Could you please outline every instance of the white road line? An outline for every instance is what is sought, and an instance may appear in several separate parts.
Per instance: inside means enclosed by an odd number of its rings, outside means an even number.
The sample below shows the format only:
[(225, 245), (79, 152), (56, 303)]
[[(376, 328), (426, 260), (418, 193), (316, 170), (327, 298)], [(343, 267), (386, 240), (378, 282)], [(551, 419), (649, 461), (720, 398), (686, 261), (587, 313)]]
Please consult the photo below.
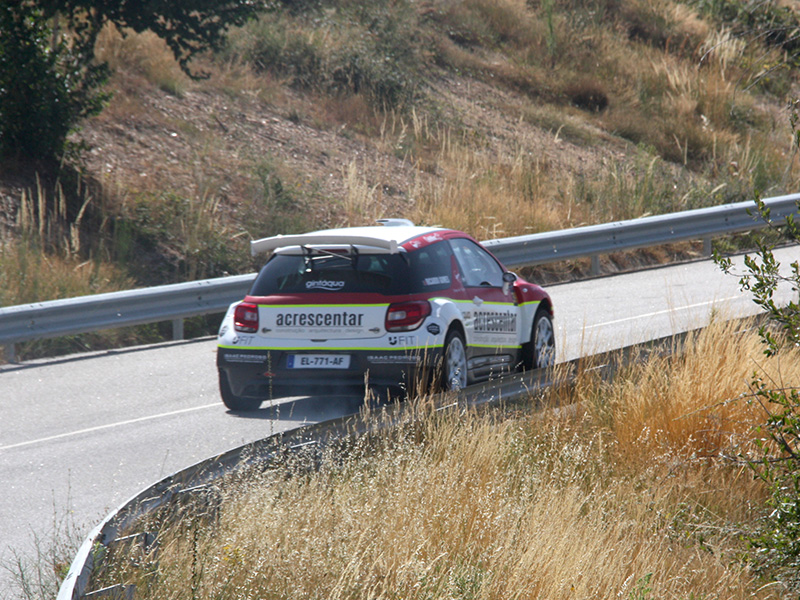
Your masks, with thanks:
[(725, 302), (741, 299), (741, 295), (738, 296), (712, 300), (690, 305), (642, 314), (596, 324), (583, 326), (586, 329), (590, 329), (613, 325), (629, 321), (671, 313), (680, 310), (687, 310), (715, 304)]
[(34, 440), (27, 441), (0, 447), (0, 451), (17, 448), (58, 439), (70, 437), (92, 432), (119, 427), (155, 419), (187, 413), (212, 407), (219, 407), (222, 405), (218, 402), (201, 406), (178, 410), (170, 412), (147, 416), (120, 422), (103, 425), (65, 433)]

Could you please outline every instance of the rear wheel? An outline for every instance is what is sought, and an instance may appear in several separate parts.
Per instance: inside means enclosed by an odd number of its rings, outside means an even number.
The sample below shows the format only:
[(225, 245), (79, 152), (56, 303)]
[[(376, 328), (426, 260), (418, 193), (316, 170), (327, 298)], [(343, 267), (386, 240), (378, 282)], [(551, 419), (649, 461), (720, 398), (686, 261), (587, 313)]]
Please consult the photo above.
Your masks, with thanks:
[(536, 369), (553, 367), (555, 363), (555, 337), (553, 323), (548, 310), (541, 306), (535, 315), (532, 327), (531, 340), (522, 347), (522, 365), (524, 369)]
[(226, 407), (232, 411), (238, 412), (251, 411), (258, 409), (261, 404), (261, 400), (248, 398), (243, 398), (233, 394), (225, 372), (221, 370), (219, 372), (219, 386), (221, 398)]
[(447, 391), (457, 391), (467, 386), (467, 360), (466, 345), (462, 334), (457, 330), (451, 330), (446, 337), (443, 356), (442, 381), (442, 388)]

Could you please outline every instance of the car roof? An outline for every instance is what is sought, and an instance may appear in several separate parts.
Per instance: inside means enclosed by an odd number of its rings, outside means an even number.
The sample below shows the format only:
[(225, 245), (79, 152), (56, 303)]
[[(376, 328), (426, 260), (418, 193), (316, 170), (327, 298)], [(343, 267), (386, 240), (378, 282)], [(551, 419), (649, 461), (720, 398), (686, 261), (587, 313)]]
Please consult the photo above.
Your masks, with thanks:
[(425, 244), (412, 244), (410, 249), (444, 239), (441, 234), (460, 234), (453, 230), (436, 227), (415, 226), (404, 220), (389, 220), (386, 225), (341, 228), (315, 231), (303, 234), (272, 237), (251, 241), (251, 250), (253, 255), (272, 250), (294, 246), (317, 246), (352, 245), (381, 248), (392, 253), (399, 252), (404, 245), (420, 237), (424, 239)]

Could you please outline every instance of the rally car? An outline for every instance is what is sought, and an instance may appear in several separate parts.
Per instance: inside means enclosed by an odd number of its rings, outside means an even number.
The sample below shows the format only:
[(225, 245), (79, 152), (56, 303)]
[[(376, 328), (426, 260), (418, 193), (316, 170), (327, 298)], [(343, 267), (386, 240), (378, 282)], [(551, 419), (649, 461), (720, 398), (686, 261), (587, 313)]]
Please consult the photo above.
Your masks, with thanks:
[(546, 291), (505, 269), (495, 257), (466, 233), (449, 229), (415, 226), (405, 219), (382, 219), (377, 226), (336, 229), (267, 238), (251, 242), (252, 254), (273, 253), (257, 276), (246, 298), (230, 307), (219, 329), (217, 362), (222, 400), (231, 411), (254, 410), (266, 399), (315, 385), (329, 389), (335, 385), (357, 384), (411, 390), (432, 385), (448, 391), (515, 370), (548, 367), (554, 365), (555, 349), (552, 302)]

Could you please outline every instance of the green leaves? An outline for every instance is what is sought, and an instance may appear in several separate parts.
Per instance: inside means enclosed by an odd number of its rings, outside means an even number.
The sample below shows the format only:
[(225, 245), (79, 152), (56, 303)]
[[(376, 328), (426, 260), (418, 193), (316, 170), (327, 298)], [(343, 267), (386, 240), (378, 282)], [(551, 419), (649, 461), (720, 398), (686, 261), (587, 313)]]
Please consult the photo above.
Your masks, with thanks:
[[(781, 266), (773, 254), (775, 244), (767, 242), (762, 238), (756, 242), (758, 251), (753, 255), (745, 255), (744, 260), (746, 272), (741, 275), (739, 282), (741, 289), (751, 293), (755, 303), (765, 311), (769, 318), (770, 325), (761, 328), (762, 338), (766, 346), (765, 353), (771, 356), (775, 355), (784, 344), (800, 347), (800, 307), (797, 294), (800, 290), (800, 265), (797, 260), (790, 264), (791, 273), (787, 275), (781, 273)], [(772, 229), (780, 233), (780, 239), (800, 244), (800, 232), (794, 218), (790, 215), (781, 227), (772, 222), (770, 208), (757, 196), (755, 202), (758, 215)], [(791, 286), (795, 299), (784, 305), (778, 305), (775, 301), (775, 295), (781, 284)], [(715, 256), (715, 260), (726, 273), (730, 273), (732, 269), (730, 259)], [(781, 337), (776, 337), (776, 329), (781, 333)]]
[(78, 37), (80, 47), (86, 51), (92, 50), (98, 34), (107, 23), (112, 23), (122, 30), (127, 28), (139, 33), (149, 30), (165, 40), (184, 71), (193, 76), (189, 68), (189, 62), (200, 51), (219, 49), (224, 40), (224, 34), (229, 27), (242, 25), (262, 7), (260, 0), (150, 0), (142, 2), (130, 0), (42, 0), (50, 17), (62, 14), (67, 18), (70, 28)]
[(14, 6), (7, 4), (0, 7), (0, 158), (32, 160), (40, 164), (59, 160), (66, 149), (67, 137), (79, 120), (100, 111), (108, 96), (98, 91), (107, 78), (107, 69), (100, 65), (84, 64), (68, 41), (56, 31), (42, 9), (31, 3), (21, 3)]
[(772, 570), (785, 578), (790, 586), (800, 590), (800, 393), (797, 388), (773, 389), (756, 376), (754, 383), (754, 397), (767, 412), (768, 418), (759, 432), (767, 436), (757, 436), (755, 443), (761, 454), (758, 460), (751, 460), (749, 464), (758, 477), (767, 485), (771, 493), (766, 505), (771, 509), (760, 530), (750, 541), (756, 552), (757, 561), (760, 567)]
[[(749, 540), (756, 551), (756, 563), (782, 581), (791, 589), (800, 590), (800, 391), (795, 387), (778, 386), (775, 382), (765, 383), (761, 377), (754, 375), (752, 385), (752, 397), (763, 409), (766, 416), (765, 422), (754, 431), (754, 442), (758, 456), (742, 456), (758, 478), (764, 481), (771, 493), (766, 506), (771, 510), (765, 517), (759, 532)], [(791, 263), (790, 275), (781, 274), (781, 265), (773, 254), (774, 244), (766, 242), (763, 238), (757, 242), (757, 251), (754, 256), (747, 255), (744, 260), (746, 271), (739, 279), (741, 289), (752, 293), (753, 301), (765, 311), (768, 321), (759, 330), (767, 356), (774, 356), (783, 349), (800, 347), (800, 307), (797, 302), (800, 289), (800, 266), (797, 261)], [(758, 215), (771, 228), (780, 232), (785, 240), (800, 244), (800, 232), (793, 217), (788, 217), (782, 226), (773, 223), (769, 207), (758, 196), (755, 201)], [(775, 301), (775, 295), (780, 284), (790, 285), (794, 293), (794, 299), (783, 306)], [(733, 267), (730, 259), (715, 256), (715, 260), (726, 273), (730, 273)]]
[(113, 23), (122, 31), (129, 29), (137, 32), (152, 31), (165, 40), (183, 70), (193, 77), (203, 76), (190, 72), (189, 63), (198, 53), (219, 48), (229, 27), (242, 24), (261, 7), (261, 0), (25, 0), (0, 5), (0, 157), (58, 164), (68, 147), (67, 138), (84, 118), (99, 113), (110, 96), (102, 90), (110, 72), (106, 65), (97, 63), (94, 58), (95, 41), (105, 24)]

